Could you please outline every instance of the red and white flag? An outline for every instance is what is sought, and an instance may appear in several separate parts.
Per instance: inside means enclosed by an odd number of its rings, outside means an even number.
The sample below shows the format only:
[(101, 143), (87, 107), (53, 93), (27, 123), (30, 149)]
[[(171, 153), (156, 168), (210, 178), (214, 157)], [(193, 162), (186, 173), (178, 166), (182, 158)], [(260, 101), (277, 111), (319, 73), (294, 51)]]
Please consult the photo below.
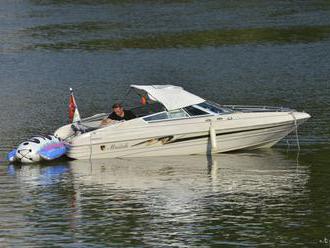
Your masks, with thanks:
[(81, 121), (80, 115), (78, 109), (73, 92), (73, 90), (74, 89), (70, 88), (70, 93), (69, 110), (69, 119), (71, 123), (72, 123), (76, 122)]

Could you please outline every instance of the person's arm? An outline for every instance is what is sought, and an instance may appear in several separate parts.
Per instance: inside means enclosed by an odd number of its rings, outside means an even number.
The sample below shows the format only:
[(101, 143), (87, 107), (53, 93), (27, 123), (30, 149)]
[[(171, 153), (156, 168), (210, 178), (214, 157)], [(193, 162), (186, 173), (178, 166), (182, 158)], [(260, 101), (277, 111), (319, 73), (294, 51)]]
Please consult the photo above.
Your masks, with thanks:
[(113, 113), (112, 113), (107, 117), (105, 118), (101, 121), (100, 126), (105, 126), (111, 124), (115, 122), (116, 121), (112, 119)]
[(114, 123), (115, 121), (109, 118), (106, 118), (102, 120), (100, 124), (102, 125), (100, 126), (104, 126)]

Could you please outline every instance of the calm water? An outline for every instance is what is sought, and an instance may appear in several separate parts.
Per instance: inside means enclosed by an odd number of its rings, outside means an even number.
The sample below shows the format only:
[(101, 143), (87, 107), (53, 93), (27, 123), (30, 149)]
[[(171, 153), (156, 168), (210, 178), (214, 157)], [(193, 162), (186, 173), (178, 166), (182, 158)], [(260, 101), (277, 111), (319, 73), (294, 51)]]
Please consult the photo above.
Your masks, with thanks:
[[(0, 247), (110, 247), (152, 247), (156, 246), (189, 247), (255, 246), (274, 247), (330, 247), (330, 166), (330, 5), (328, 1), (264, 1), (122, 0), (0, 0), (0, 162)], [(74, 87), (81, 115), (86, 116), (99, 112), (108, 111), (114, 100), (123, 99), (129, 85), (134, 84), (170, 83), (179, 85), (206, 98), (225, 104), (249, 104), (287, 106), (308, 112), (314, 117), (299, 129), (301, 149), (298, 159), (294, 137), (290, 136), (270, 151), (243, 153), (221, 154), (211, 158), (200, 156), (125, 160), (79, 161), (63, 161), (18, 167), (3, 161), (6, 153), (21, 141), (35, 134), (52, 132), (67, 121), (68, 87)], [(134, 105), (134, 98), (126, 101), (127, 106)]]

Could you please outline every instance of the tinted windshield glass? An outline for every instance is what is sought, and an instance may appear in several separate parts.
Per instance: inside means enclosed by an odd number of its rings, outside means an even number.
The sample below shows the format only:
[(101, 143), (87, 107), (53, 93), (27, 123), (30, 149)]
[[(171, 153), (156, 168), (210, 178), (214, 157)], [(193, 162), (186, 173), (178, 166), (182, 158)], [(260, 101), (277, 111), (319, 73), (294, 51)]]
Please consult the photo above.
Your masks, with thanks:
[(189, 117), (182, 109), (178, 109), (180, 110), (175, 110), (167, 112), (161, 112), (161, 113), (150, 116), (143, 118), (146, 121), (153, 121), (160, 120), (173, 119), (177, 119)]
[(181, 118), (188, 117), (188, 115), (181, 109), (179, 110), (175, 110), (168, 112), (169, 118), (175, 119), (176, 118)]
[(231, 112), (228, 109), (220, 107), (221, 106), (217, 106), (214, 104), (212, 104), (208, 102), (204, 102), (197, 105), (207, 110), (217, 114), (226, 113)]
[(187, 106), (189, 107), (185, 107), (184, 110), (191, 116), (207, 115), (208, 113), (204, 111), (199, 109), (192, 106)]
[(160, 120), (168, 119), (168, 115), (167, 112), (163, 112), (158, 114), (157, 114), (143, 118), (145, 121), (149, 121)]

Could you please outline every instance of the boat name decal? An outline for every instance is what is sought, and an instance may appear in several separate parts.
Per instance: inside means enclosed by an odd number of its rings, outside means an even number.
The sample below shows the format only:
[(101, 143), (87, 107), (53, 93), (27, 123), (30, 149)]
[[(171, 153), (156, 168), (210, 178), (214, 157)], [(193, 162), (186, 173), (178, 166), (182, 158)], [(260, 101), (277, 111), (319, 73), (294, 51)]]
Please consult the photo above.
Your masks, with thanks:
[(118, 144), (113, 144), (110, 146), (110, 150), (114, 150), (128, 148), (128, 143), (120, 143)]
[(100, 150), (102, 151), (106, 151), (115, 150), (128, 148), (128, 143), (116, 143), (118, 144), (104, 145), (100, 145)]

